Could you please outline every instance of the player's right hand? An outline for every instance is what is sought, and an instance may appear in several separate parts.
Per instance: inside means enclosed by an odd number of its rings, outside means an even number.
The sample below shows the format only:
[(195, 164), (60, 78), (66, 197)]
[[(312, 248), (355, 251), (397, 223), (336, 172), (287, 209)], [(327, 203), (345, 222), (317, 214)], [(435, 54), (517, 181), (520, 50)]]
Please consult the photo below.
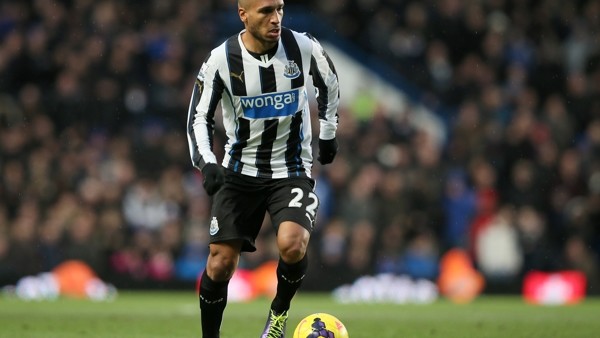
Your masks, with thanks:
[(203, 174), (204, 178), (203, 183), (204, 188), (208, 195), (212, 196), (214, 194), (221, 188), (224, 182), (224, 175), (222, 170), (220, 166), (216, 164), (212, 163), (207, 163), (201, 170)]

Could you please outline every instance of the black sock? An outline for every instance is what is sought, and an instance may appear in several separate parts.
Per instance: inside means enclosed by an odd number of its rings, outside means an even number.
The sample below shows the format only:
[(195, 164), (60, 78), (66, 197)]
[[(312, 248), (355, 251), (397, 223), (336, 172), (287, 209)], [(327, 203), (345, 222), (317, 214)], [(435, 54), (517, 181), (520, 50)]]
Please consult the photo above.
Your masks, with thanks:
[(271, 305), (271, 308), (274, 312), (279, 314), (289, 310), (291, 301), (297, 291), (300, 287), (305, 276), (308, 266), (307, 254), (298, 262), (293, 264), (287, 264), (280, 258), (278, 263), (277, 272), (277, 278), (278, 282), (276, 295)]
[(199, 295), (199, 300), (201, 313), (202, 337), (205, 338), (219, 338), (221, 322), (222, 322), (223, 313), (227, 303), (227, 290), (229, 281), (217, 282), (214, 281), (207, 275), (206, 270), (202, 274)]

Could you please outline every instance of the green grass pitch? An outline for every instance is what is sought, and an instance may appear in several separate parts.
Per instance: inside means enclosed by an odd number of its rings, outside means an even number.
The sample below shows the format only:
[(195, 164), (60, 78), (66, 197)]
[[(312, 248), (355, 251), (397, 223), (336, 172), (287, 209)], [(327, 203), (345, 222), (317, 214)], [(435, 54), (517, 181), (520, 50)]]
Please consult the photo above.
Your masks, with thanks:
[[(294, 300), (288, 324), (287, 336), (291, 337), (296, 324), (301, 318), (314, 312), (326, 312), (335, 315), (345, 323), (351, 338), (373, 338), (438, 337), (442, 338), (544, 337), (579, 337), (583, 338), (600, 337), (600, 298), (589, 298), (583, 303), (573, 306), (534, 306), (526, 304), (518, 297), (485, 296), (468, 305), (455, 305), (443, 299), (428, 305), (358, 304), (346, 305), (335, 303), (328, 294), (300, 293)], [(155, 338), (200, 337), (199, 311), (195, 294), (191, 292), (121, 292), (116, 300), (109, 302), (96, 302), (66, 299), (27, 302), (11, 298), (0, 298), (0, 338)], [(246, 303), (231, 303), (227, 306), (222, 331), (222, 338), (255, 338), (259, 336), (266, 317), (269, 300), (260, 299)]]

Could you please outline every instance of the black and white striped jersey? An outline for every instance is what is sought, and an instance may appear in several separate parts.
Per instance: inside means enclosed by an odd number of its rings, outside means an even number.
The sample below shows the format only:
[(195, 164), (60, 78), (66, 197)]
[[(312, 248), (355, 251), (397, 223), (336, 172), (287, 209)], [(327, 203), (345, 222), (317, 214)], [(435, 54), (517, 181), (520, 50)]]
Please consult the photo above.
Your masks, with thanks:
[(319, 138), (327, 140), (334, 138), (338, 122), (339, 88), (337, 75), (332, 62), (320, 44), (309, 35), (282, 28), (280, 41), (272, 57), (254, 57), (244, 46), (241, 39), (241, 33), (230, 38), (212, 51), (201, 67), (194, 86), (188, 113), (187, 131), (191, 158), (194, 166), (201, 169), (206, 163), (216, 163), (217, 159), (212, 150), (215, 112), (220, 101), (225, 131), (228, 138), (222, 165), (236, 172), (254, 177), (277, 178), (311, 176), (312, 154), (311, 141), (312, 137), (307, 89), (308, 80), (311, 76), (315, 88), (320, 126)]

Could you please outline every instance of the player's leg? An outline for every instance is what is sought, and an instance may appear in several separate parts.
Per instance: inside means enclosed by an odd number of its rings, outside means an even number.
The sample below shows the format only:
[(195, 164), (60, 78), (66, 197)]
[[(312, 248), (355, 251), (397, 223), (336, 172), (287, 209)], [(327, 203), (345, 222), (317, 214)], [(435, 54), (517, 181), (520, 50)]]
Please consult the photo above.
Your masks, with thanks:
[(242, 240), (230, 241), (210, 244), (210, 251), (207, 262), (206, 268), (202, 274), (199, 291), (199, 298), (201, 314), (201, 321), (203, 338), (219, 338), (223, 313), (227, 303), (227, 297), (228, 283), (236, 269), (239, 261), (240, 252), (242, 245)]
[(267, 320), (261, 338), (284, 338), (289, 309), (293, 298), (297, 291), (300, 287), (305, 276), (308, 266), (308, 262), (306, 252), (310, 235), (308, 230), (297, 223), (290, 221), (286, 221), (280, 224), (277, 236), (277, 242), (279, 249), (280, 257), (276, 271), (277, 277), (277, 285), (276, 294), (271, 304)]
[(255, 178), (249, 178), (226, 171), (225, 183), (219, 192), (214, 197), (212, 209), (212, 218), (210, 228), (210, 251), (206, 268), (203, 273), (200, 285), (200, 301), (203, 338), (212, 338), (219, 337), (219, 331), (227, 299), (227, 286), (238, 265), (241, 251), (256, 251), (254, 243), (263, 221), (266, 210), (265, 196)]
[(287, 315), (292, 299), (301, 285), (308, 268), (307, 248), (318, 205), (318, 197), (313, 193), (314, 183), (310, 178), (300, 180), (286, 180), (277, 185), (269, 201), (268, 209), (277, 231), (277, 244), (280, 256), (277, 269), (277, 292), (271, 304), (271, 308), (263, 334), (263, 338), (270, 337), (279, 338), (284, 337)]
[(277, 268), (277, 278), (278, 282), (276, 295), (271, 305), (271, 309), (277, 313), (282, 313), (288, 311), (292, 299), (299, 288), (305, 276), (308, 266), (308, 262), (306, 253), (310, 235), (309, 231), (301, 225), (295, 222), (289, 221), (285, 221), (280, 224), (277, 235), (277, 243), (280, 256)]

